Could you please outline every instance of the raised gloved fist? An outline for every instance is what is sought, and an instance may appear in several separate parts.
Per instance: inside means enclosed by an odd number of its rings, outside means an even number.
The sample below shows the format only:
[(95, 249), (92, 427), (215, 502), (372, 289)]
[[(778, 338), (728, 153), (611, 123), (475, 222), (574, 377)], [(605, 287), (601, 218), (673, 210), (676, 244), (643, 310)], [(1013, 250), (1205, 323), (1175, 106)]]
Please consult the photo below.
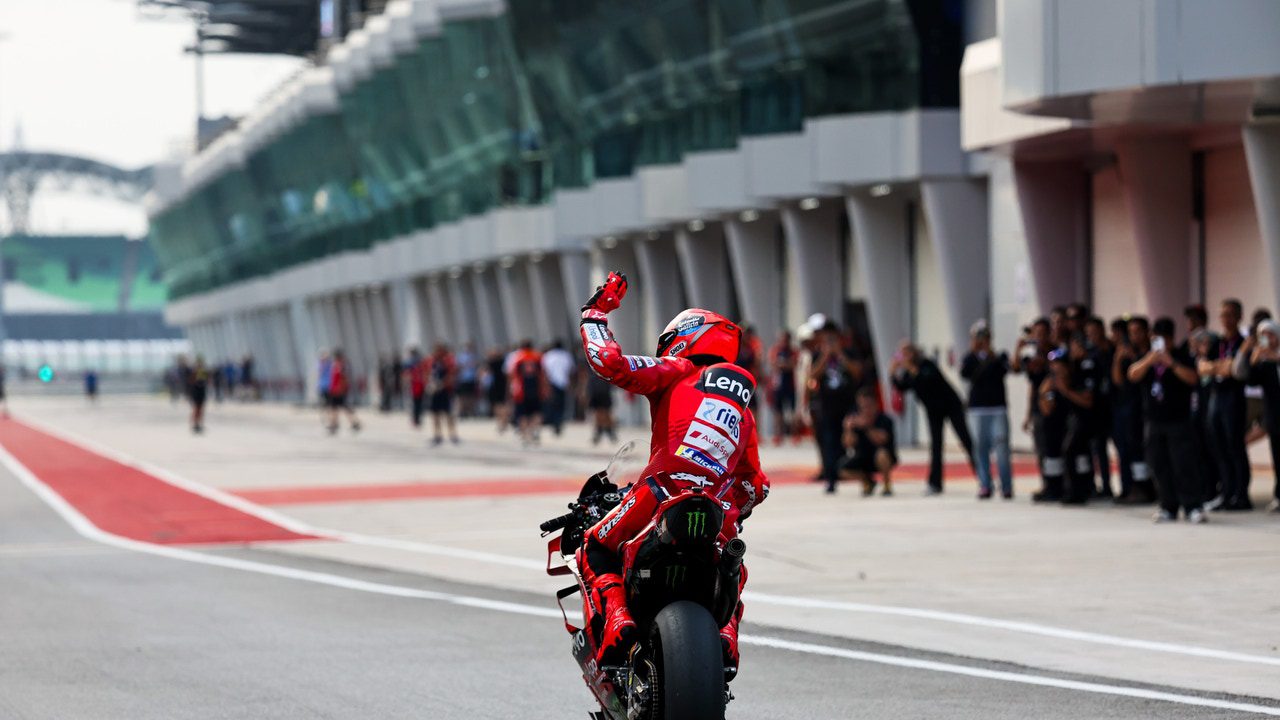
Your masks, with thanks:
[(619, 271), (610, 272), (604, 284), (596, 288), (592, 296), (581, 308), (584, 312), (593, 311), (606, 314), (618, 308), (627, 291), (628, 283), (626, 275)]

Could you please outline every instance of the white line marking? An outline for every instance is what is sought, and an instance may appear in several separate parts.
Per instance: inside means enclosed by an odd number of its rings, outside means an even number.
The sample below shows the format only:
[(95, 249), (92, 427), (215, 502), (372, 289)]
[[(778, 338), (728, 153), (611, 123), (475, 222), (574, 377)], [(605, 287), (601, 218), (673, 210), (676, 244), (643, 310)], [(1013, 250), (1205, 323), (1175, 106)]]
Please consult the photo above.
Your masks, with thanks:
[(113, 534), (99, 528), (41, 480), (4, 448), (0, 446), (0, 463), (49, 506), (80, 535), (88, 539), (110, 546), (168, 558), (326, 585), (346, 589), (399, 597), (430, 600), (465, 606), (476, 607), (551, 618), (562, 618), (558, 610), (503, 602), (360, 580), (338, 575), (236, 558), (207, 554), (186, 549), (138, 541)]
[[(266, 563), (207, 554), (127, 539), (101, 530), (32, 473), (4, 448), (0, 446), (0, 462), (76, 531), (86, 538), (111, 546), (172, 559), (313, 583), (344, 589), (410, 599), (420, 599), (511, 614), (560, 619), (560, 612), (548, 608), (365, 581), (343, 576)], [(1123, 686), (1076, 681), (1026, 673), (1018, 673), (876, 653), (871, 653), (765, 636), (745, 635), (740, 638), (741, 643), (804, 654), (832, 657), (891, 666), (1105, 695), (1119, 696), (1280, 717), (1280, 708)]]
[(516, 557), (401, 539), (374, 536), (314, 526), (223, 490), (188, 479), (158, 466), (74, 433), (23, 417), (20, 421), (48, 434), (101, 455), (121, 464), (151, 475), (171, 485), (276, 525), (292, 532), (334, 541), (511, 566), (540, 571), (545, 570), (545, 563), (534, 559)]
[(1119, 637), (1096, 633), (1066, 629), (1026, 622), (1006, 620), (949, 612), (906, 607), (888, 606), (744, 592), (744, 601), (789, 607), (830, 610), (914, 618), (1004, 630), (1097, 644), (1247, 663), (1280, 666), (1279, 658), (1185, 645)]
[[(21, 421), (68, 442), (84, 447), (120, 463), (150, 474), (172, 485), (252, 515), (296, 533), (310, 535), (329, 540), (543, 571), (545, 563), (531, 559), (316, 527), (222, 490), (180, 476), (160, 467), (76, 434), (23, 417)], [(1129, 638), (1031, 623), (920, 608), (839, 601), (746, 592), (744, 601), (778, 606), (903, 617), (994, 629), (1093, 644), (1243, 663), (1280, 667), (1280, 658), (1194, 646)]]
[(741, 643), (801, 653), (847, 659), (921, 670), (961, 675), (978, 678), (1107, 695), (1120, 696), (1280, 717), (1280, 707), (1276, 707), (1180, 694), (1133, 687), (1070, 680), (1026, 673), (1018, 673), (949, 663), (867, 652), (768, 637), (741, 636)]

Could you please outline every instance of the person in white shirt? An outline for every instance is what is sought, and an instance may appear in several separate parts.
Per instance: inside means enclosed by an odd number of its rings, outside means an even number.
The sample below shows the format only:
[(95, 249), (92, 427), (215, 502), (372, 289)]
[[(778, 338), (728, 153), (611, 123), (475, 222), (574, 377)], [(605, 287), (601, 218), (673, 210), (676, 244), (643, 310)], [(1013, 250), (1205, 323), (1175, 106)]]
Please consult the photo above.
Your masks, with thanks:
[(575, 365), (573, 357), (565, 348), (562, 340), (557, 339), (542, 355), (542, 366), (550, 388), (550, 396), (545, 419), (557, 436), (561, 434), (565, 416), (569, 388)]

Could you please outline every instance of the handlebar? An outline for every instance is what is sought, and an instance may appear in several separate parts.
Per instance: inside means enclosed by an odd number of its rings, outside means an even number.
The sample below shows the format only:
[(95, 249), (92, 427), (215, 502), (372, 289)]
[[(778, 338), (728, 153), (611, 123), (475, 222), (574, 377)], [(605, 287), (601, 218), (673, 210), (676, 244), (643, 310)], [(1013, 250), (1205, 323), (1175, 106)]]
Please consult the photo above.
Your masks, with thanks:
[(564, 528), (577, 519), (577, 512), (570, 512), (542, 523), (539, 527), (543, 533), (550, 533)]

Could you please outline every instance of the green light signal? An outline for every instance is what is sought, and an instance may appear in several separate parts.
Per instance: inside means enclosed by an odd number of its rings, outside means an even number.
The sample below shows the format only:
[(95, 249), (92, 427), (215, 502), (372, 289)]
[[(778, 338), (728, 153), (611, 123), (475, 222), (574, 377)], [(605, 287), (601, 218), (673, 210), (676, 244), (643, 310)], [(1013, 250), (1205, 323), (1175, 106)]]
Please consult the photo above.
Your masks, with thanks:
[(40, 367), (38, 371), (38, 379), (43, 383), (50, 383), (54, 378), (55, 374), (53, 369), (50, 365), (46, 364)]

